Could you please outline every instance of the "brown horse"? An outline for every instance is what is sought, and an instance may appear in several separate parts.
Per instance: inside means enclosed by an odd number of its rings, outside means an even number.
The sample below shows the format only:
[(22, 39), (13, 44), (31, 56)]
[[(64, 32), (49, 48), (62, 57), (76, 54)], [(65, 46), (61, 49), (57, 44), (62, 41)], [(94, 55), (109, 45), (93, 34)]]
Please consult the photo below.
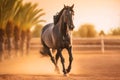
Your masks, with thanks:
[[(57, 67), (57, 63), (60, 56), (61, 60), (61, 61), (63, 69), (63, 73), (65, 74), (70, 72), (71, 68), (72, 60), (73, 60), (72, 51), (71, 36), (71, 32), (74, 28), (73, 20), (72, 18), (74, 13), (73, 9), (74, 5), (70, 6), (65, 6), (64, 4), (64, 7), (59, 13), (56, 17), (56, 23), (52, 24), (54, 23), (47, 24), (47, 25), (43, 27), (41, 34), (41, 42), (43, 46), (42, 50), (39, 52), (44, 55), (46, 54), (49, 55), (51, 59), (54, 64), (56, 69), (59, 70), (58, 65)], [(69, 64), (67, 69), (65, 69), (64, 61), (64, 57), (63, 57), (61, 52), (62, 52), (63, 49), (67, 49), (69, 56)], [(56, 56), (55, 60), (51, 53), (50, 50), (50, 49), (57, 50)]]

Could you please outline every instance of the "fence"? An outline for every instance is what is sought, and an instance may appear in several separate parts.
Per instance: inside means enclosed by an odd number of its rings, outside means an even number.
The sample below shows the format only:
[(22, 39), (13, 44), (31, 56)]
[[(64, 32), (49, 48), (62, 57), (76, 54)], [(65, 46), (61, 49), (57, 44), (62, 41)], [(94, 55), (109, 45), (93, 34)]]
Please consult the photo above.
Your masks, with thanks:
[[(120, 38), (104, 38), (100, 37), (102, 38), (73, 38), (72, 42), (73, 46), (73, 51), (102, 51), (104, 54), (104, 51), (120, 51)], [(41, 38), (33, 38), (31, 41), (31, 46), (30, 44), (31, 47), (29, 48), (34, 49), (40, 49), (42, 45), (41, 46), (40, 39)]]

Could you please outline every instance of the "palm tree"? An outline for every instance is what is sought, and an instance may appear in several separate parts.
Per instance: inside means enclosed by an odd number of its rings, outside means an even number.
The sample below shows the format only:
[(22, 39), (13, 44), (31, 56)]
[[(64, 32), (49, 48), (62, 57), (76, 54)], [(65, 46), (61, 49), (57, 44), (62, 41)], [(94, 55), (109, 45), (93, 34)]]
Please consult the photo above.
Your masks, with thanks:
[(19, 4), (22, 2), (19, 0), (6, 0), (6, 5), (7, 5), (6, 9), (7, 11), (6, 15), (9, 15), (8, 18), (5, 30), (6, 31), (7, 43), (7, 49), (10, 56), (11, 49), (13, 47), (11, 46), (12, 42), (11, 37), (12, 39), (14, 26), (13, 19), (18, 11), (19, 9)]
[(23, 52), (23, 46), (25, 39), (26, 36), (27, 44), (27, 51), (28, 51), (30, 39), (30, 28), (34, 25), (35, 25), (40, 22), (44, 22), (44, 20), (42, 20), (39, 18), (45, 14), (46, 13), (40, 12), (44, 10), (42, 9), (37, 9), (37, 4), (33, 4), (33, 6), (31, 3), (27, 3), (23, 5), (22, 0), (0, 0), (0, 57), (3, 52), (4, 47), (3, 49), (4, 38), (6, 34), (7, 43), (8, 41), (7, 46), (8, 52), (12, 51), (11, 50), (11, 40), (12, 36), (14, 39), (14, 43), (16, 51), (18, 50), (18, 43), (20, 36), (20, 32), (21, 34), (21, 48)]
[(3, 51), (3, 46), (4, 36), (3, 38), (4, 34), (4, 30), (0, 28), (0, 62), (2, 57)]
[(7, 39), (6, 37), (7, 41), (7, 48), (9, 56), (10, 56), (11, 48), (11, 38), (13, 34), (13, 26), (14, 28), (13, 22), (9, 20), (6, 25), (5, 32), (6, 30), (6, 35)]
[(5, 21), (5, 14), (4, 13), (6, 12), (2, 12), (5, 10), (3, 8), (4, 4), (4, 0), (0, 0), (0, 61), (3, 53), (3, 47), (4, 37), (4, 33)]
[(13, 25), (14, 27), (13, 22), (13, 18), (16, 14), (16, 13), (18, 10), (18, 3), (21, 1), (19, 0), (0, 0), (0, 51), (1, 55), (3, 52), (3, 48), (4, 36), (5, 38), (4, 34), (6, 33), (7, 40), (8, 44), (7, 43), (8, 48), (7, 46), (8, 50), (9, 53), (11, 49), (11, 39), (10, 39), (12, 35)]
[(14, 41), (14, 45), (16, 56), (17, 54), (19, 49), (19, 45), (20, 35), (20, 30), (19, 25), (16, 24), (14, 27), (13, 36)]
[(26, 37), (27, 42), (26, 40), (26, 45), (27, 53), (29, 49), (30, 37), (30, 28), (40, 22), (45, 22), (45, 20), (41, 20), (40, 17), (44, 15), (46, 13), (41, 12), (43, 13), (40, 12), (44, 10), (42, 9), (37, 9), (37, 4), (33, 4), (33, 6), (31, 3), (27, 3), (23, 5), (22, 10), (22, 17), (24, 17), (21, 23), (22, 23), (21, 26), (21, 44), (20, 42), (21, 46), (21, 49), (23, 53), (23, 49), (25, 38)]
[(14, 42), (14, 46), (16, 53), (16, 55), (19, 49), (19, 45), (20, 35), (20, 26), (22, 23), (21, 24), (22, 20), (22, 17), (23, 19), (22, 14), (22, 1), (19, 2), (17, 8), (18, 6), (18, 11), (17, 11), (15, 16), (14, 17), (14, 23), (15, 27), (14, 25), (13, 36)]

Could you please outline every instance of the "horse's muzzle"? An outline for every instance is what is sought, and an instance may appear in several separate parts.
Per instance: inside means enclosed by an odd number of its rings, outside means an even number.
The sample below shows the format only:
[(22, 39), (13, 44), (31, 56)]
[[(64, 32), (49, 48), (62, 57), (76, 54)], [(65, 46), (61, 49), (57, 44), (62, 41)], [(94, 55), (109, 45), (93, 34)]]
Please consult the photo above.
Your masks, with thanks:
[(71, 32), (75, 27), (74, 25), (71, 25), (70, 28)]

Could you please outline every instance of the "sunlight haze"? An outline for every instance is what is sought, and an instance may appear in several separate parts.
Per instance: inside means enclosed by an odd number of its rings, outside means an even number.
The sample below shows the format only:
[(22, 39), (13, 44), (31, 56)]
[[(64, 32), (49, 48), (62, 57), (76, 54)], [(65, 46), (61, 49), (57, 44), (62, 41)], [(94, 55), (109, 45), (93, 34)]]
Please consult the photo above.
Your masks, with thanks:
[(48, 23), (54, 22), (53, 21), (53, 15), (54, 15), (58, 12), (63, 8), (64, 4), (67, 5), (72, 6), (70, 5), (75, 4), (74, 9), (75, 13), (74, 20), (75, 28), (76, 26), (75, 30), (77, 30), (82, 24), (89, 23), (94, 25), (96, 30), (99, 32), (99, 31), (104, 30), (106, 34), (107, 33), (108, 33), (110, 29), (120, 26), (120, 0), (24, 0), (24, 2), (27, 2), (38, 3), (39, 8), (43, 8), (45, 13), (47, 14), (42, 18), (45, 19), (47, 21), (44, 25)]

